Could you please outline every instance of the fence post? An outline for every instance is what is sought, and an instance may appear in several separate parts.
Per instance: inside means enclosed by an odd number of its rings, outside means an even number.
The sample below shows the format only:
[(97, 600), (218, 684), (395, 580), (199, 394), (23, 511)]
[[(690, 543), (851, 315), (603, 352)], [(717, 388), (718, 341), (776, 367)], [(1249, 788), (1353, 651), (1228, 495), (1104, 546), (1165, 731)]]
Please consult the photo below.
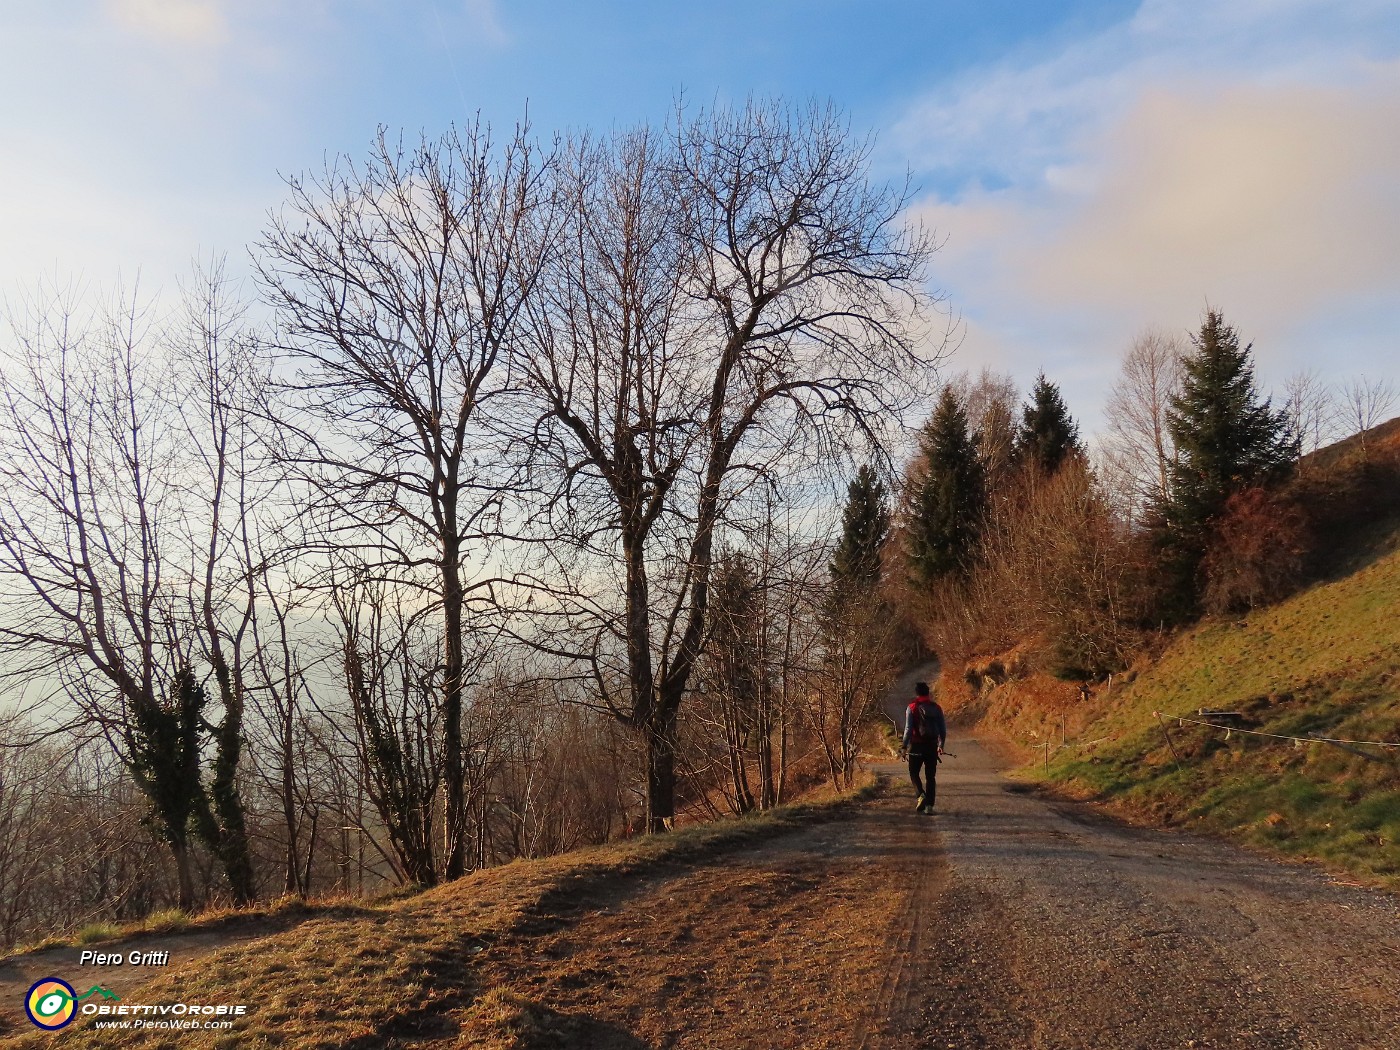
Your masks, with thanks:
[(1176, 763), (1179, 772), (1181, 769), (1181, 762), (1180, 757), (1176, 749), (1160, 712), (1154, 711), (1154, 716), (1156, 717)]

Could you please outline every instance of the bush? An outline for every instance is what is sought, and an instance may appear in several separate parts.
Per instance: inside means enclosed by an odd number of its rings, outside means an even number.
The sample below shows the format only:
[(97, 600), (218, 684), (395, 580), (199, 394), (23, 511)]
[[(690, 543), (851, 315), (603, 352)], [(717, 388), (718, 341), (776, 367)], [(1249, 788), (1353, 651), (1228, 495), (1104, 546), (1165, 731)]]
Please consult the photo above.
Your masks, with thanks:
[(1203, 599), (1206, 611), (1221, 614), (1241, 612), (1276, 602), (1292, 593), (1302, 581), (1311, 545), (1306, 519), (1301, 509), (1285, 496), (1254, 486), (1230, 496), (1223, 513), (1214, 523), (1202, 567), (1205, 580)]

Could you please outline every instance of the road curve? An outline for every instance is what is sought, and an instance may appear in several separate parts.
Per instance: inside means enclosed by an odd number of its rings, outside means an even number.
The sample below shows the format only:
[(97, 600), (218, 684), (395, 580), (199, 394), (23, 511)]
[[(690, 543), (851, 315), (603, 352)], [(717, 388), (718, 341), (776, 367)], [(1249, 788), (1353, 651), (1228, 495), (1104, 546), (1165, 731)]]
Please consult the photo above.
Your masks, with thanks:
[[(1179, 833), (1130, 828), (1103, 818), (1088, 806), (1047, 800), (1000, 776), (995, 760), (975, 740), (954, 735), (939, 775), (938, 814), (926, 820), (931, 854), (943, 860), (942, 870), (917, 881), (910, 945), (923, 961), (913, 989), (888, 1001), (887, 1021), (858, 1043), (902, 1047), (1162, 1048), (1167, 1047), (1293, 1048), (1394, 1050), (1400, 1046), (1400, 898), (1333, 880), (1312, 869), (1283, 865), (1224, 843)], [(897, 764), (878, 767), (897, 781), (906, 775)]]

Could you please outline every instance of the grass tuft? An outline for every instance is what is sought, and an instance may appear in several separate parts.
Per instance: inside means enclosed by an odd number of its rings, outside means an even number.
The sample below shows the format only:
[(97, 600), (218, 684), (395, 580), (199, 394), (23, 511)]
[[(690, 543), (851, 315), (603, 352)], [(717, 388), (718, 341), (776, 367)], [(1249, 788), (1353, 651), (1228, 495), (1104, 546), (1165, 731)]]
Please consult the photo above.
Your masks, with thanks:
[[(528, 931), (580, 898), (625, 878), (647, 878), (682, 862), (705, 859), (821, 821), (835, 819), (879, 790), (873, 778), (852, 792), (671, 832), (483, 870), (455, 882), (371, 907), (346, 904), (307, 915), (292, 929), (222, 948), (205, 957), (192, 972), (161, 974), (132, 992), (151, 1002), (182, 1000), (255, 1004), (235, 1033), (182, 1033), (179, 1046), (208, 1047), (394, 1047), (437, 1041), (444, 1045), (504, 1048), (619, 1045), (620, 1032), (587, 1017), (559, 1012), (547, 1005), (483, 987), (476, 976), (475, 964), (497, 940)], [(101, 1032), (77, 1024), (64, 1033), (63, 1044), (74, 1049), (109, 1045)], [(25, 1034), (0, 1038), (0, 1046), (43, 1046), (45, 1036)]]
[(97, 943), (116, 939), (122, 935), (123, 929), (118, 925), (108, 922), (95, 922), (86, 925), (79, 929), (75, 936), (76, 943), (82, 945)]

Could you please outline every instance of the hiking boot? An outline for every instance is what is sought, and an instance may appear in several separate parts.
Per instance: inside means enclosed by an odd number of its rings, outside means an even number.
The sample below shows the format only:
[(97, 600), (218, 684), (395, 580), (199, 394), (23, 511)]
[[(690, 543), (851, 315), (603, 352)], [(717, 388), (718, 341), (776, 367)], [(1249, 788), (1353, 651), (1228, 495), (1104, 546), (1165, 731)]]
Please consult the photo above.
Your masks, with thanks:
[(917, 812), (922, 812), (925, 804), (925, 795), (921, 793), (917, 796), (915, 808)]

